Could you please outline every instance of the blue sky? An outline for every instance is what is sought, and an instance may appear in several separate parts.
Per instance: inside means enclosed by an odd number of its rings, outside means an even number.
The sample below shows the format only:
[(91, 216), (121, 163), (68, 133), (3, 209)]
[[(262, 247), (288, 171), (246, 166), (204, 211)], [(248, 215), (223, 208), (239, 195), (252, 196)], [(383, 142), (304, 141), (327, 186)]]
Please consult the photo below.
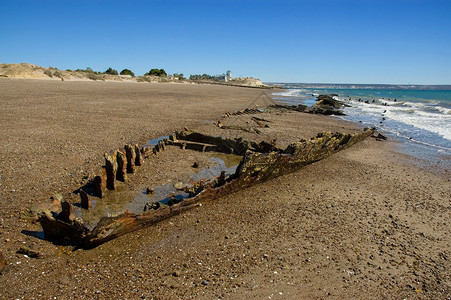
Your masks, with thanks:
[(68, 0), (51, 1), (41, 0), (0, 0), (0, 63), (16, 63), (25, 62), (62, 69), (90, 68), (103, 72), (109, 67), (120, 70), (127, 67), (140, 76), (152, 68), (163, 68), (169, 73), (200, 74), (219, 74), (231, 69), (233, 76), (254, 76), (264, 81), (322, 83), (372, 83), (451, 84), (451, 0), (337, 0), (333, 1), (315, 0), (294, 1), (198, 0), (98, 1)]

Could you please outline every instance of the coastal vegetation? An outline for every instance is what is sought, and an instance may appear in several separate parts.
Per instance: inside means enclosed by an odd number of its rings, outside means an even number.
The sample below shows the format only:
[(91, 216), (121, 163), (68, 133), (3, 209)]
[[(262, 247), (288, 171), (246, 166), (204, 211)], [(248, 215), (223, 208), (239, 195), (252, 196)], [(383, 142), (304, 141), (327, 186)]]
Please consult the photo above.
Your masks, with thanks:
[(197, 74), (192, 74), (191, 76), (190, 74), (189, 80), (211, 80), (215, 79), (214, 76), (213, 76), (206, 74), (201, 74), (203, 75)]
[(89, 79), (94, 80), (105, 80), (105, 77), (101, 74), (91, 73), (87, 73), (86, 77)]
[(127, 69), (123, 69), (120, 73), (120, 75), (130, 75), (131, 77), (135, 77), (134, 71), (133, 73), (131, 70)]
[(118, 71), (110, 67), (103, 73), (113, 75), (118, 75)]
[(173, 76), (174, 79), (182, 80), (186, 80), (186, 78), (185, 78), (183, 73), (174, 73)]
[(55, 77), (60, 78), (62, 78), (62, 76), (61, 72), (57, 69), (50, 67), (44, 71), (44, 74), (50, 77), (51, 78)]
[(150, 69), (149, 72), (148, 72), (143, 75), (148, 76), (154, 76), (163, 77), (167, 77), (167, 74), (165, 70), (163, 69), (159, 69), (153, 68), (155, 69)]
[(85, 69), (76, 69), (75, 72), (82, 72), (89, 73), (93, 73), (97, 74), (101, 72), (94, 71), (92, 68), (88, 67)]

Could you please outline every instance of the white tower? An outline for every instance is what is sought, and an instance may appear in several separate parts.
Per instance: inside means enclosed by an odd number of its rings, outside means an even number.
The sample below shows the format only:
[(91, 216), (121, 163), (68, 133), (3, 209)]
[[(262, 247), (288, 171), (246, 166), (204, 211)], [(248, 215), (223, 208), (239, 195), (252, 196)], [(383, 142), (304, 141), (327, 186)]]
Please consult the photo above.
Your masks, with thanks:
[(232, 79), (232, 74), (230, 70), (229, 69), (226, 73), (225, 80), (226, 82)]

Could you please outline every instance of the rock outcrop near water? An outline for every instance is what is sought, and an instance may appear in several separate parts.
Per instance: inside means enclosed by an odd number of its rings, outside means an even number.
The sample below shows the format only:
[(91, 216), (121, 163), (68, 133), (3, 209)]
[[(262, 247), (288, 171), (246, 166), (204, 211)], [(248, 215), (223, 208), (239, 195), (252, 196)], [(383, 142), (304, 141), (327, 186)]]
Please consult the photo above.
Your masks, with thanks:
[(335, 100), (334, 98), (329, 95), (319, 95), (317, 98), (317, 103), (314, 105), (319, 106), (327, 106), (332, 107), (337, 109), (343, 106), (343, 104), (339, 101)]
[[(317, 97), (317, 102), (311, 107), (302, 104), (294, 105), (274, 104), (267, 106), (264, 110), (252, 109), (247, 108), (243, 110), (226, 113), (225, 116), (227, 117), (239, 115), (248, 115), (260, 113), (274, 113), (292, 111), (328, 115), (345, 115), (341, 108), (346, 105), (339, 101), (334, 99), (328, 95), (321, 95)], [(222, 128), (227, 129), (234, 129), (226, 126), (222, 126)]]
[(312, 112), (316, 114), (331, 115), (344, 115), (344, 114), (340, 109), (343, 105), (344, 104), (339, 101), (335, 100), (334, 98), (329, 95), (320, 95), (317, 97), (317, 101), (312, 108), (311, 111)]

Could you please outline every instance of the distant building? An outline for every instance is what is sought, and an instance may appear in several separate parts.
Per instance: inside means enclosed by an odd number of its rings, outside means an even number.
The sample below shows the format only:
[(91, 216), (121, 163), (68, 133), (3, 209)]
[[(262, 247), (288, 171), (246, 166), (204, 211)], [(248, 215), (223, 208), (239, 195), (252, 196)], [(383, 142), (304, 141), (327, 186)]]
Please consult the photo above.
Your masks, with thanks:
[(224, 75), (224, 73), (222, 74), (213, 76), (213, 79), (216, 79), (221, 80), (227, 82), (231, 80), (232, 80), (232, 73), (229, 69)]
[(231, 80), (232, 78), (232, 72), (229, 70), (228, 70), (225, 75), (225, 80), (226, 82)]

